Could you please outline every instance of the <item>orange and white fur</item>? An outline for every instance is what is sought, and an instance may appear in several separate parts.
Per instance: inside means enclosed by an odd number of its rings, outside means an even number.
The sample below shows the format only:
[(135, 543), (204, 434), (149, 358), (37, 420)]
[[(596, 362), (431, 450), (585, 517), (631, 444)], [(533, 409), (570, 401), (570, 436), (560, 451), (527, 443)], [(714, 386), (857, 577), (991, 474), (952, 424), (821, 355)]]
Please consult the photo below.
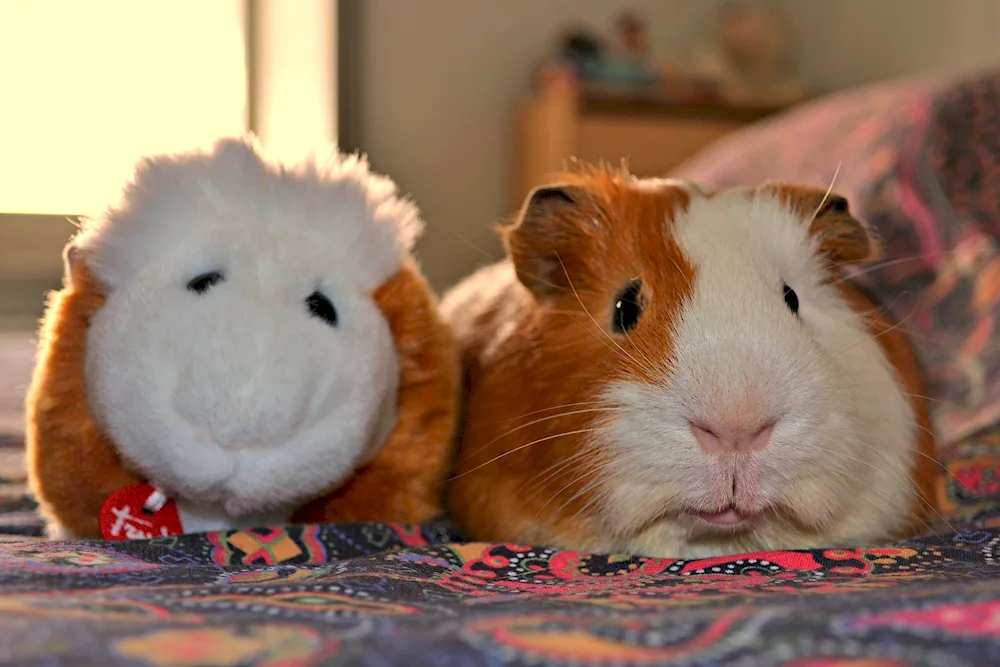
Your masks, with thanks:
[(879, 543), (919, 528), (933, 508), (934, 448), (919, 366), (901, 331), (843, 279), (843, 267), (875, 257), (877, 247), (865, 224), (851, 215), (846, 200), (826, 191), (779, 183), (715, 191), (689, 183), (594, 170), (567, 176), (564, 182), (531, 192), (516, 223), (504, 231), (509, 259), (476, 272), (445, 297), (442, 307), (463, 351), (467, 398), (456, 467), (449, 491), (450, 510), (468, 537), (596, 551), (695, 558), (751, 550)]
[(440, 513), (457, 405), (458, 361), (453, 339), (437, 313), (437, 302), (409, 254), (422, 225), (415, 206), (399, 197), (391, 180), (371, 173), (362, 158), (334, 153), (326, 160), (284, 165), (268, 160), (250, 140), (224, 138), (205, 151), (151, 157), (140, 162), (118, 205), (86, 222), (66, 250), (67, 276), (64, 288), (52, 295), (42, 329), (38, 363), (27, 402), (29, 478), (52, 537), (100, 537), (98, 515), (105, 498), (117, 489), (145, 480), (176, 500), (185, 532), (300, 521), (357, 520), (425, 521)]

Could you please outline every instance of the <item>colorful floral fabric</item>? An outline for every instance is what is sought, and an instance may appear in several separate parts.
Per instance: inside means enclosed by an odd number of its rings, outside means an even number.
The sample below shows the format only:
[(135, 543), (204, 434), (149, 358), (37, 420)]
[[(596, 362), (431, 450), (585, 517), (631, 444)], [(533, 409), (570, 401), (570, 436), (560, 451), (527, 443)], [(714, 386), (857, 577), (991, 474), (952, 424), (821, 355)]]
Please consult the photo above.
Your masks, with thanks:
[(1000, 359), (994, 327), (1000, 307), (997, 252), (1000, 193), (995, 176), (1000, 146), (1000, 79), (984, 77), (957, 85), (928, 79), (835, 97), (735, 136), (684, 169), (684, 175), (723, 184), (781, 178), (828, 184), (840, 164), (837, 187), (883, 236), (889, 261), (859, 278), (909, 327), (932, 374), (932, 400), (944, 439), (939, 494), (941, 513), (921, 538), (886, 546), (740, 554), (696, 561), (557, 551), (531, 545), (465, 543), (447, 522), (426, 525), (364, 524), (278, 527), (127, 542), (46, 542), (24, 484), (22, 437), (16, 428), (31, 355), (30, 340), (0, 342), (0, 437), (0, 665), (257, 665), (279, 667), (324, 665), (417, 666), (681, 665), (715, 667), (951, 667), (1000, 665)]
[(919, 665), (1000, 665), (1000, 577), (996, 577), (1000, 516), (989, 514), (948, 535), (880, 548), (761, 553), (690, 561), (552, 551), (522, 545), (458, 544), (449, 526), (356, 525), (288, 528), (110, 544), (7, 543), (0, 552), (0, 663), (14, 665), (420, 665), (748, 665), (752, 666)]

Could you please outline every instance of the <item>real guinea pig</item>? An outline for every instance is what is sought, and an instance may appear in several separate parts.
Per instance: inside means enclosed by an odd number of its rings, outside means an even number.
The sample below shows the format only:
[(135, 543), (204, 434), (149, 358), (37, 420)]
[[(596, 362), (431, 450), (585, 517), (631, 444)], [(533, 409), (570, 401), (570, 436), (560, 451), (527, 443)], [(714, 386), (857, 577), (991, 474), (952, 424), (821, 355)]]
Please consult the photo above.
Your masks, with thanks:
[[(41, 332), (38, 360), (27, 401), (27, 451), (31, 486), (53, 537), (122, 537), (326, 521), (427, 521), (441, 512), (457, 407), (459, 370), (457, 348), (438, 312), (437, 300), (409, 252), (423, 225), (415, 205), (400, 195), (391, 179), (371, 172), (363, 158), (335, 151), (293, 163), (274, 161), (251, 138), (224, 138), (207, 149), (141, 159), (118, 201), (84, 223), (66, 250), (66, 285), (50, 297)], [(164, 501), (175, 520), (162, 521)]]
[(846, 199), (826, 190), (781, 183), (715, 190), (692, 183), (587, 169), (529, 194), (516, 222), (503, 231), (509, 258), (473, 274), (444, 297), (442, 310), (462, 349), (467, 397), (448, 505), (460, 528), (472, 539), (548, 545), (561, 548), (678, 557), (698, 557), (753, 550), (875, 544), (919, 530), (934, 507), (934, 443), (919, 364), (901, 329), (845, 279), (845, 268), (877, 257), (877, 243), (865, 222), (852, 215)]

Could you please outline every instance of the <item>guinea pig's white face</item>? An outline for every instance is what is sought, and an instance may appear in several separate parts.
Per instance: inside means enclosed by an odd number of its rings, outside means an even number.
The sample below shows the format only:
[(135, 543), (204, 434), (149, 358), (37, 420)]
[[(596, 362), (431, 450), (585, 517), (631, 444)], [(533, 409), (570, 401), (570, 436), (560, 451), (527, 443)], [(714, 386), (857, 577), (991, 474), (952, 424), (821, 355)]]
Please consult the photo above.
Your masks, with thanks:
[[(399, 365), (391, 330), (372, 293), (401, 267), (400, 248), (379, 235), (379, 215), (364, 189), (365, 177), (322, 182), (313, 172), (291, 176), (266, 170), (250, 149), (223, 145), (216, 154), (187, 165), (166, 164), (165, 174), (141, 177), (128, 205), (82, 241), (96, 277), (109, 288), (106, 303), (94, 316), (88, 335), (85, 373), (91, 410), (130, 466), (172, 495), (192, 503), (219, 507), (232, 516), (291, 508), (337, 485), (376, 452), (395, 422)], [(234, 164), (225, 164), (225, 149), (243, 174), (233, 178)]]
[(618, 380), (602, 396), (614, 408), (595, 441), (612, 459), (602, 491), (604, 522), (630, 551), (660, 555), (701, 556), (760, 549), (853, 543), (882, 538), (908, 522), (915, 489), (910, 479), (915, 433), (914, 417), (883, 352), (835, 284), (803, 217), (782, 204), (772, 190), (728, 190), (707, 197), (693, 191), (687, 212), (679, 212), (668, 230), (693, 271), (693, 280), (670, 335), (674, 346), (656, 383), (637, 378)]

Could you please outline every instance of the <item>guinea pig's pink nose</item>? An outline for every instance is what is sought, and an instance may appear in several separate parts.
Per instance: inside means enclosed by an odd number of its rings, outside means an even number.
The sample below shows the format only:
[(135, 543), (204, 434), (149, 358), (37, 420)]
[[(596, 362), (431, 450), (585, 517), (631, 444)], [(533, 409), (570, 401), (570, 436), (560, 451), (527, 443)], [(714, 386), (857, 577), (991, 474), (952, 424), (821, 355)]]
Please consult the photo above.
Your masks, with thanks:
[(745, 451), (762, 450), (767, 447), (775, 426), (773, 422), (759, 428), (746, 428), (741, 424), (720, 424), (709, 427), (691, 422), (691, 429), (701, 448), (708, 453), (740, 452)]

